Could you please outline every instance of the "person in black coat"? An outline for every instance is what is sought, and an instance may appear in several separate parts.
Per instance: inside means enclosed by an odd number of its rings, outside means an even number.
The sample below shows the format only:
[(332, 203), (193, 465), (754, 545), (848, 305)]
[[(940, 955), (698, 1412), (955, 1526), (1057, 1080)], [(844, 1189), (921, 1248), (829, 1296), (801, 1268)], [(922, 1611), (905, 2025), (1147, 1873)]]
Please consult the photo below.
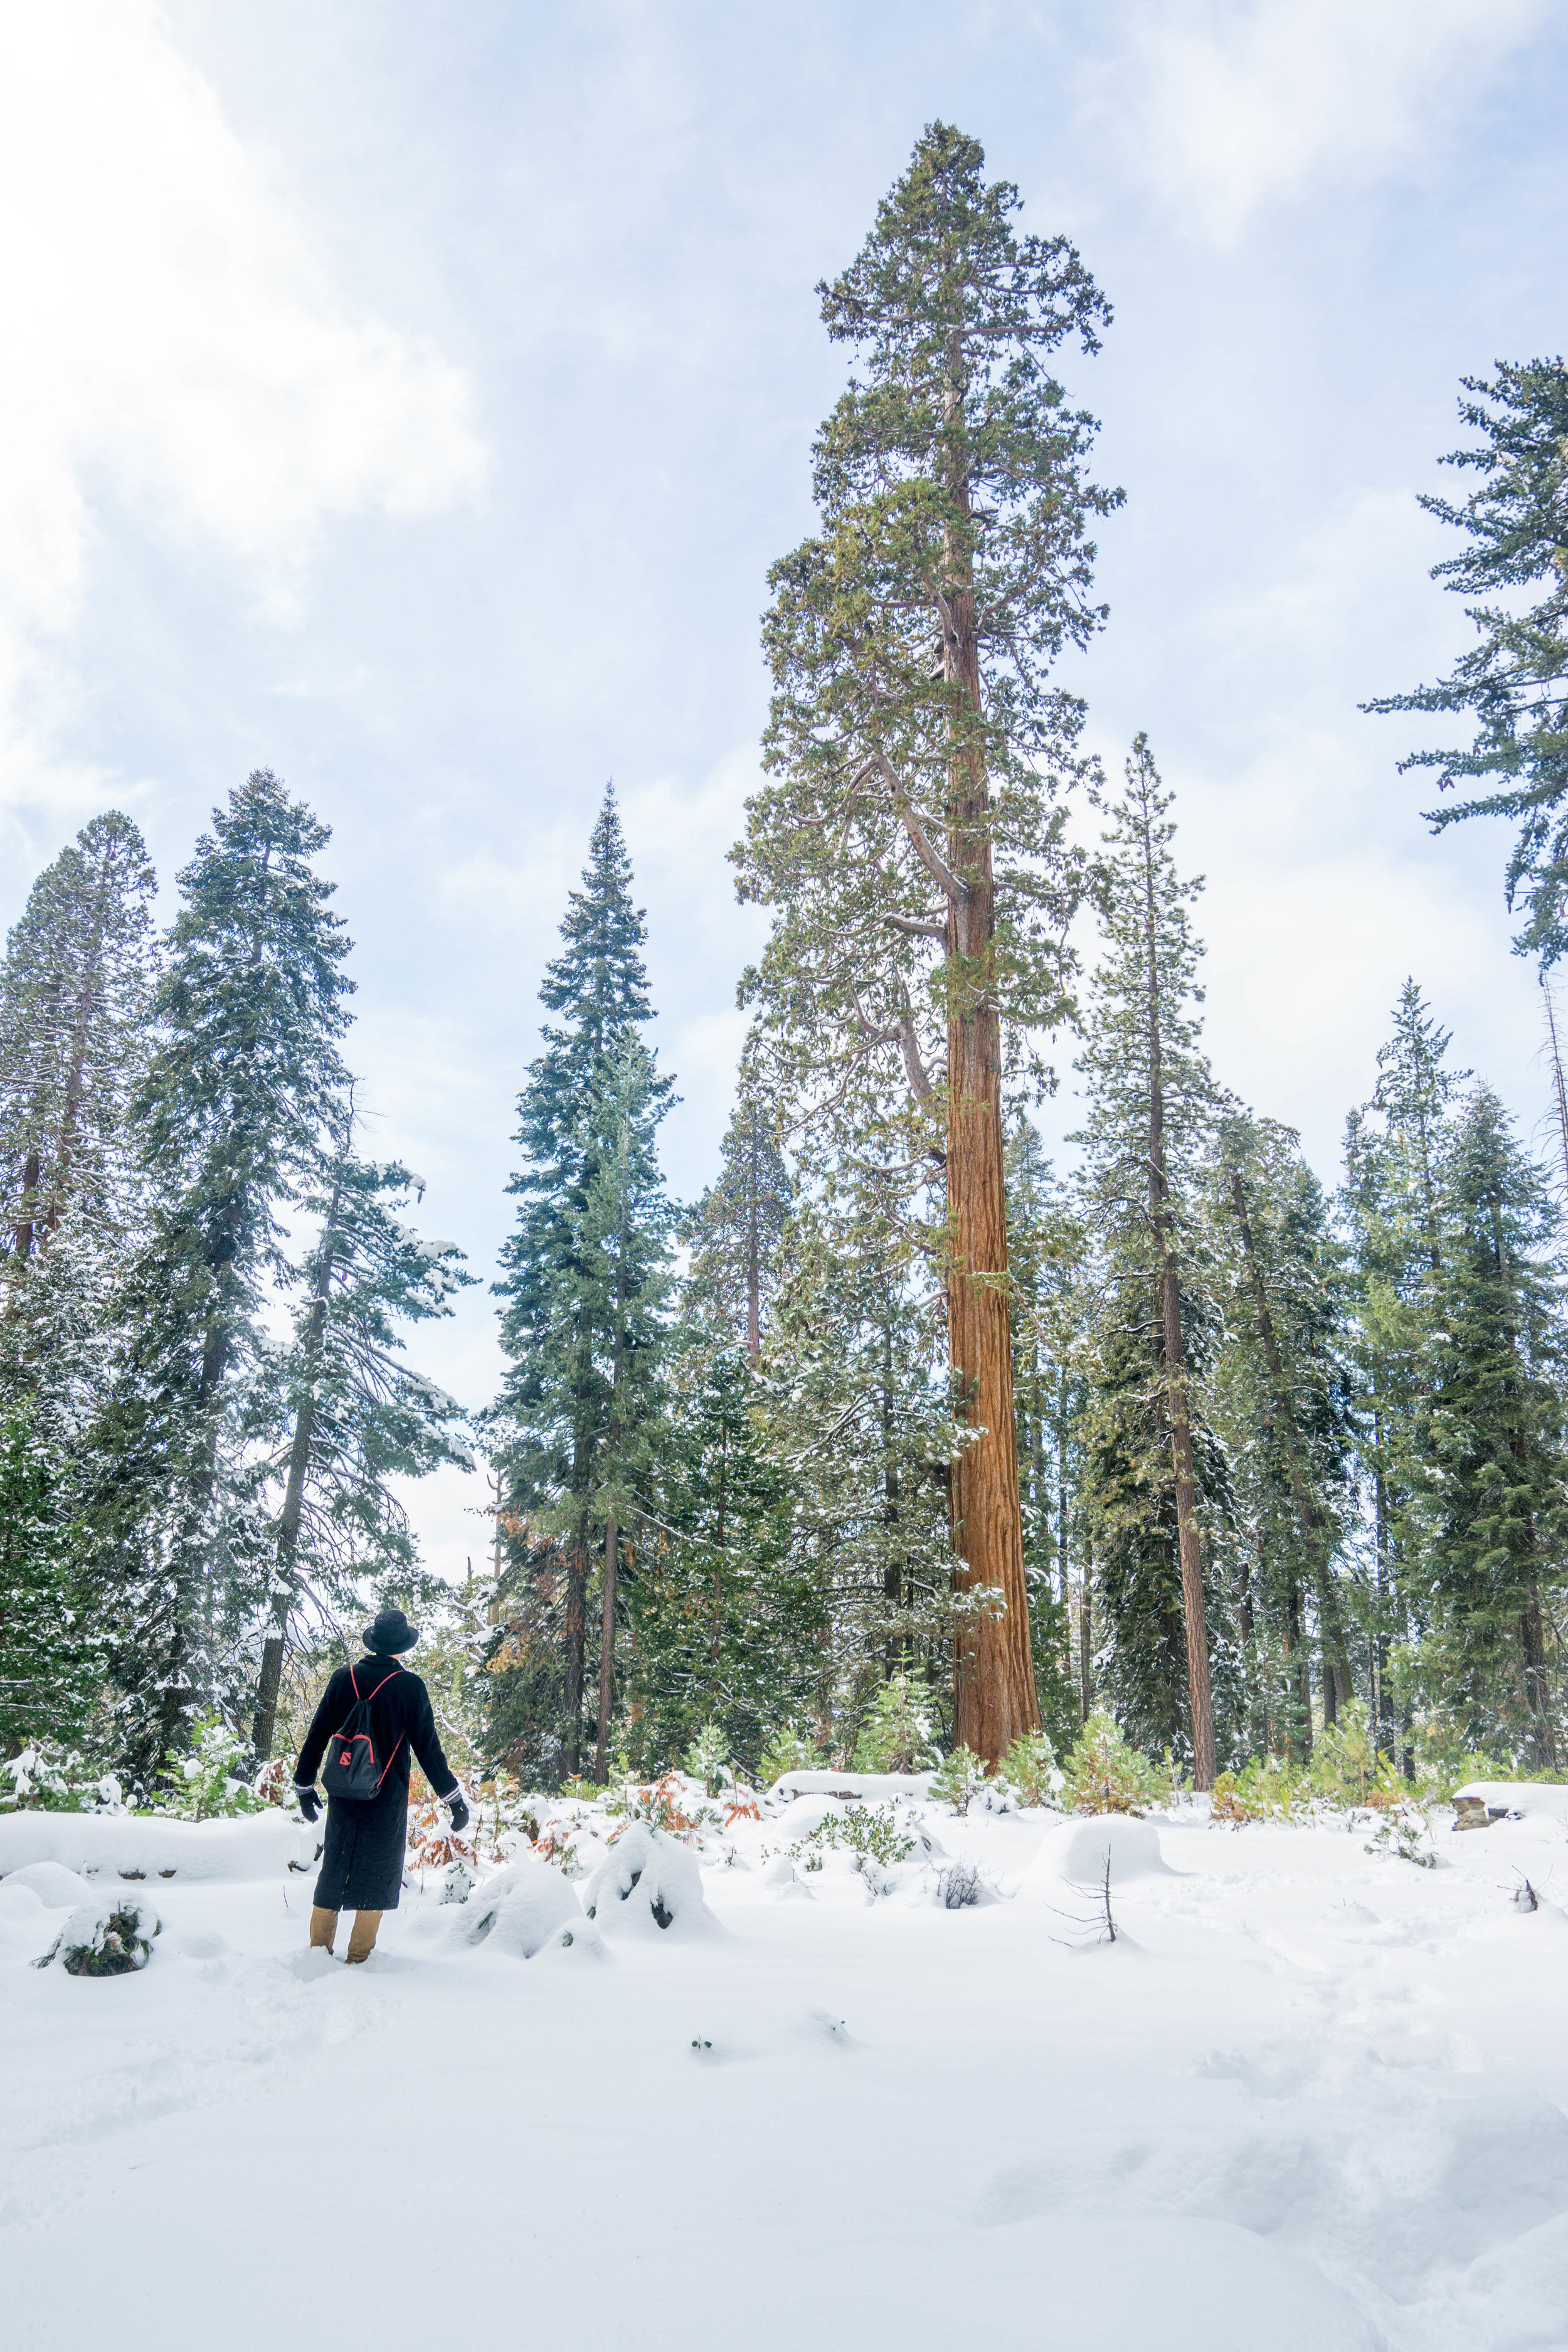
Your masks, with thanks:
[(374, 1754), (382, 1760), (381, 1783), (373, 1796), (362, 1800), (329, 1792), (322, 1865), (314, 1892), (310, 1945), (331, 1951), (341, 1909), (356, 1911), (346, 1959), (363, 1963), (374, 1947), (384, 1911), (398, 1906), (404, 1871), (411, 1759), (416, 1757), (437, 1798), (448, 1804), (453, 1830), (465, 1828), (469, 1811), (439, 1744), (426, 1687), (420, 1677), (397, 1663), (419, 1638), (400, 1610), (384, 1609), (362, 1635), (370, 1656), (333, 1673), (310, 1727), (295, 1771), (295, 1790), (306, 1820), (315, 1822), (321, 1804), (314, 1781), (329, 1742), (363, 1700), (369, 1700)]

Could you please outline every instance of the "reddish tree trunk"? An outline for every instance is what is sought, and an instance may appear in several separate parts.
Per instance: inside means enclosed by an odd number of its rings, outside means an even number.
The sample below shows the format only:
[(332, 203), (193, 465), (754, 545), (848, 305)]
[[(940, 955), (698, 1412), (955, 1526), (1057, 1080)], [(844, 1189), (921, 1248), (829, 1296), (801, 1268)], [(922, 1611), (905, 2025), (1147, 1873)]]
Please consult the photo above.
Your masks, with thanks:
[[(961, 1623), (956, 1639), (955, 1740), (994, 1767), (1015, 1739), (1041, 1727), (1029, 1636), (1015, 1416), (1007, 1265), (1000, 1026), (993, 981), (994, 899), (988, 784), (965, 728), (960, 726), (950, 782), (949, 863), (963, 894), (948, 912), (947, 1169), (951, 1260), (947, 1284), (951, 1363), (966, 1423), (978, 1433), (954, 1465), (950, 1490), (952, 1546), (963, 1563), (956, 1580), (960, 1592), (987, 1590), (1000, 1604)], [(966, 583), (952, 588), (947, 664), (958, 710), (979, 711), (982, 698), (973, 592)]]

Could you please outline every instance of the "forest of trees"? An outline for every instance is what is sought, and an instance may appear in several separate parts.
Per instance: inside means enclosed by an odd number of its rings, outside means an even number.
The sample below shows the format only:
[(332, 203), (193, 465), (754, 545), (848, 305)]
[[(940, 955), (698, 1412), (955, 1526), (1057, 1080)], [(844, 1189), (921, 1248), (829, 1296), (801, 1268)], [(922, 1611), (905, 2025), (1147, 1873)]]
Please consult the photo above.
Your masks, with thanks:
[[(1042, 1729), (1060, 1749), (1096, 1707), (1201, 1787), (1252, 1760), (1304, 1761), (1336, 1722), (1357, 1719), (1395, 1770), (1475, 1756), (1552, 1772), (1568, 1731), (1568, 1297), (1562, 1218), (1568, 1114), (1552, 1044), (1563, 1165), (1542, 1163), (1483, 1076), (1454, 1067), (1439, 1014), (1415, 977), (1403, 987), (1327, 1185), (1279, 1116), (1238, 1101), (1204, 1051), (1199, 896), (1148, 739), (1108, 778), (1085, 748), (1086, 707), (1053, 674), (1101, 631), (1092, 530), (1121, 499), (1089, 475), (1095, 425), (1049, 371), (1057, 352), (1095, 352), (1110, 310), (1068, 241), (1023, 235), (975, 141), (933, 124), (821, 311), (855, 368), (812, 450), (816, 531), (773, 566), (763, 639), (773, 687), (761, 784), (738, 822), (737, 888), (771, 919), (765, 949), (739, 984), (750, 1023), (713, 1182), (686, 1204), (665, 1189), (658, 1137), (676, 1087), (653, 1053), (646, 925), (615, 794), (605, 791), (542, 989), (541, 1047), (518, 1092), (512, 1226), (492, 1280), (506, 1372), (496, 1396), (460, 1406), (415, 1368), (406, 1342), (478, 1275), (412, 1225), (419, 1180), (363, 1151), (353, 1068), (350, 945), (321, 868), (328, 832), (269, 771), (247, 778), (197, 844), (162, 935), (144, 844), (122, 814), (99, 816), (37, 877), (0, 972), (0, 1741), (71, 1751), (142, 1788), (216, 1717), (265, 1761), (376, 1597), (426, 1612), (443, 1716), (470, 1760), (538, 1786), (666, 1769), (700, 1740), (752, 1773), (806, 1757), (842, 1759), (905, 1722), (991, 1766)], [(1518, 820), (1506, 890), (1543, 982), (1568, 941), (1567, 366), (1554, 359), (1465, 385), (1467, 499), (1426, 502), (1465, 543), (1437, 576), (1465, 599), (1476, 641), (1447, 678), (1368, 707), (1472, 719), (1472, 745), (1415, 755), (1440, 774), (1439, 828), (1477, 810)], [(493, 1549), (460, 1591), (420, 1560), (399, 1494), (409, 1477), (484, 1458), (493, 1484)], [(1069, 1063), (1083, 1106), (1068, 1159), (1053, 1166), (1034, 1118)]]

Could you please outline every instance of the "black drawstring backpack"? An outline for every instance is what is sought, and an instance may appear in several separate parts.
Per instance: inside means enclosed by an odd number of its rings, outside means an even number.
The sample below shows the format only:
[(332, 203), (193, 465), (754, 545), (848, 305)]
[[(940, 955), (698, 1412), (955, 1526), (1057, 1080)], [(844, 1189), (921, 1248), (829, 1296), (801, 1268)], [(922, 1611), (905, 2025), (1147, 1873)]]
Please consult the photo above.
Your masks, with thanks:
[(330, 1738), (321, 1777), (329, 1795), (364, 1802), (375, 1798), (402, 1742), (401, 1733), (384, 1764), (378, 1762), (370, 1715), (371, 1701), (401, 1668), (395, 1665), (370, 1695), (360, 1696), (354, 1668), (351, 1667), (351, 1681), (356, 1702), (341, 1728)]

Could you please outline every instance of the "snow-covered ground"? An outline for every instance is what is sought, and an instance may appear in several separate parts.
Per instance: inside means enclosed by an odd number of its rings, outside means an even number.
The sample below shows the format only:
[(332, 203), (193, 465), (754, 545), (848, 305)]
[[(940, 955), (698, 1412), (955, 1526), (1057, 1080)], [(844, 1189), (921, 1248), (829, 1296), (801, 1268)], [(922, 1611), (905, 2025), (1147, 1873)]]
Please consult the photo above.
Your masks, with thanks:
[[(917, 1853), (885, 1872), (837, 1847), (781, 1854), (844, 1801), (807, 1789), (784, 1811), (710, 1837), (700, 1859), (638, 1831), (639, 1884), (599, 1816), (587, 1819), (574, 1882), (526, 1853), (457, 1906), (413, 1889), (363, 1969), (305, 1953), (310, 1877), (287, 1869), (282, 1822), (190, 1832), (176, 1863), (143, 1823), (134, 1888), (165, 1923), (141, 1973), (97, 1979), (30, 1966), (68, 1916), (74, 1832), (0, 1820), (0, 2056), (5, 2090), (0, 2205), (0, 2333), (8, 2352), (113, 2343), (119, 2352), (268, 2352), (298, 2342), (401, 2351), (584, 2342), (684, 2352), (929, 2352), (974, 2341), (1069, 2352), (1511, 2352), (1568, 2346), (1568, 1826), (1552, 1811), (1459, 1834), (1434, 1816), (1438, 1869), (1366, 1851), (1366, 1825), (1213, 1828), (1194, 1807), (1142, 1824), (950, 1812), (886, 1783)], [(955, 1862), (1001, 1898), (948, 1909), (934, 1896)], [(1108, 1839), (1117, 1941), (1093, 1941)], [(112, 1852), (82, 1846), (94, 1894), (110, 1885)]]

